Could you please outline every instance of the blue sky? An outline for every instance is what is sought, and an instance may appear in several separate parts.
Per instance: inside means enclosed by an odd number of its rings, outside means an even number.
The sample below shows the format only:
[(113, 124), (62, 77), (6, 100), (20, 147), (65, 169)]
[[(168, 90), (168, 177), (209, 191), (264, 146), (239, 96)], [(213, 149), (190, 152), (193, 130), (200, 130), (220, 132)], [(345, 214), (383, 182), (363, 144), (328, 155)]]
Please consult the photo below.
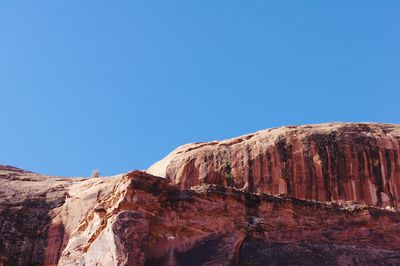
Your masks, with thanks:
[(400, 123), (400, 1), (221, 1), (65, 1), (5, 1), (0, 2), (0, 143), (0, 164), (7, 164), (42, 173), (54, 175), (89, 176), (92, 169), (99, 169), (105, 176), (134, 169), (144, 169), (181, 144), (227, 138), (274, 126), (337, 121), (371, 121), (393, 123)]

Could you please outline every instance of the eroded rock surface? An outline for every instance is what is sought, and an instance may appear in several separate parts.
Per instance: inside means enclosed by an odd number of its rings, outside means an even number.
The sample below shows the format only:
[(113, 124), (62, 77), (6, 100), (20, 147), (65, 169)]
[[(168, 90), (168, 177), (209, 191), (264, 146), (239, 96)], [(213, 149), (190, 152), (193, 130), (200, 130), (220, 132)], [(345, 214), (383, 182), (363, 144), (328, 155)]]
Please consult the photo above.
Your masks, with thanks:
[(399, 173), (399, 126), (375, 124), (329, 124), (273, 129), (226, 141), (187, 145), (177, 149), (165, 159), (151, 167), (148, 172), (136, 171), (121, 175), (88, 179), (44, 176), (9, 166), (0, 166), (0, 265), (400, 265), (400, 214), (397, 210)]
[(201, 184), (215, 184), (240, 188), (252, 193), (285, 194), (299, 198), (321, 201), (340, 200), (353, 200), (371, 205), (397, 208), (400, 200), (400, 125), (357, 123), (332, 123), (328, 124), (283, 127), (264, 130), (251, 134), (223, 141), (190, 144), (179, 147), (165, 158), (151, 166), (147, 172), (159, 176), (167, 177), (184, 189)]

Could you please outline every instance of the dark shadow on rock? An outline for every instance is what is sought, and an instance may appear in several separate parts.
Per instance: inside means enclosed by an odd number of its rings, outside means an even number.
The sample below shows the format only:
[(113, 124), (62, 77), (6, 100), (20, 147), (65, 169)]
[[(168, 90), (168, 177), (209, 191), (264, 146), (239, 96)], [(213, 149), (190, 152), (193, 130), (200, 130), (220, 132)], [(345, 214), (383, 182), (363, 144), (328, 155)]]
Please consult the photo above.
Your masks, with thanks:
[[(26, 199), (19, 203), (7, 204), (0, 206), (0, 265), (10, 265), (14, 266), (23, 265), (43, 265), (45, 262), (45, 251), (48, 244), (48, 226), (51, 221), (49, 214), (50, 210), (56, 206), (53, 205), (60, 205), (64, 202), (46, 202), (45, 197)], [(64, 236), (64, 229), (61, 224), (61, 228), (62, 240)]]
[(250, 265), (254, 266), (259, 265), (272, 265), (276, 266), (297, 265), (349, 265), (400, 265), (400, 251), (386, 250), (371, 246), (343, 245), (328, 243), (320, 243), (316, 244), (301, 242), (303, 243), (290, 243), (270, 242), (257, 239), (246, 238), (241, 247), (240, 252), (238, 265), (246, 266)]

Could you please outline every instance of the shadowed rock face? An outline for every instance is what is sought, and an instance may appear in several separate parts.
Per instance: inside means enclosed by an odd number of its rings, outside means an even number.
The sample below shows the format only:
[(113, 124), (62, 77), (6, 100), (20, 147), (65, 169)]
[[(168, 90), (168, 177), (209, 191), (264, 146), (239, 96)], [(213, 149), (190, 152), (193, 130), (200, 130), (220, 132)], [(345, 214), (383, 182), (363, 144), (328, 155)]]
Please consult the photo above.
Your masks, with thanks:
[(255, 193), (267, 193), (275, 195), (283, 193), (294, 197), (321, 201), (340, 200), (355, 200), (369, 205), (397, 207), (400, 199), (400, 126), (384, 124), (348, 123), (327, 124), (269, 129), (229, 140), (184, 145), (175, 150), (165, 158), (151, 166), (147, 172), (156, 175), (169, 178), (183, 189), (187, 189), (194, 185), (205, 184), (217, 184), (223, 186), (231, 186)]
[[(392, 202), (381, 195), (382, 205), (397, 205), (398, 158), (394, 156), (398, 147), (397, 125), (332, 124), (319, 126), (275, 129), (279, 134), (248, 143), (261, 133), (218, 143), (189, 145), (179, 149), (150, 169), (162, 177), (139, 171), (117, 176), (85, 179), (77, 178), (48, 177), (8, 166), (0, 166), (0, 265), (400, 265), (400, 213), (394, 208), (379, 208), (378, 197), (370, 202), (366, 196), (356, 198), (357, 186), (348, 191), (347, 183), (354, 180), (372, 180), (359, 184), (361, 190), (368, 185), (380, 193), (391, 194)], [(312, 157), (312, 180), (306, 174), (304, 179), (314, 181), (311, 188), (319, 191), (303, 196), (298, 195), (302, 189), (302, 183), (294, 182), (301, 173), (311, 173), (298, 165), (308, 164), (295, 158), (305, 153)], [(230, 155), (214, 161), (207, 160), (207, 164), (198, 166), (199, 161), (209, 148), (218, 155), (230, 146)], [(255, 152), (265, 149), (271, 155), (261, 158)], [(348, 145), (356, 145), (363, 155), (359, 157)], [(325, 141), (326, 134), (337, 134), (333, 141)], [(357, 199), (361, 202), (339, 200), (325, 201), (329, 199)], [(393, 137), (393, 142), (382, 144), (389, 135)], [(239, 144), (248, 155), (241, 157), (239, 148)], [(356, 164), (365, 157), (363, 170)], [(323, 168), (323, 156), (327, 158), (327, 171)], [(373, 146), (364, 141), (370, 137), (374, 139)], [(258, 178), (271, 170), (270, 178)], [(337, 176), (335, 186), (331, 185), (331, 178)], [(341, 147), (335, 152), (331, 155), (331, 147)], [(348, 156), (356, 161), (343, 160), (343, 156)], [(300, 145), (306, 138), (310, 146)], [(236, 174), (247, 168), (243, 176)], [(203, 178), (203, 171), (211, 171)], [(311, 189), (306, 182), (304, 190)], [(376, 165), (380, 165), (380, 175)], [(283, 142), (282, 134), (287, 137)], [(205, 153), (198, 152), (205, 148)]]
[(373, 250), (362, 246), (346, 245), (326, 243), (319, 244), (301, 243), (290, 243), (272, 242), (264, 240), (245, 239), (240, 250), (239, 265), (280, 265), (284, 266), (289, 265), (324, 265), (328, 266), (345, 265), (394, 265), (398, 264), (400, 257), (397, 251), (380, 250), (379, 247)]
[[(50, 211), (64, 204), (65, 195), (63, 190), (64, 182), (60, 182), (58, 186), (51, 187), (45, 182), (46, 178), (40, 176), (20, 169), (8, 166), (0, 166), (0, 265), (43, 265), (46, 255), (46, 247), (51, 241), (47, 234), (49, 225), (51, 221)], [(57, 230), (51, 230), (53, 238), (60, 234), (62, 239), (64, 234), (63, 227), (61, 224)], [(53, 255), (55, 264), (60, 254), (56, 252)], [(62, 247), (57, 247), (58, 250)]]

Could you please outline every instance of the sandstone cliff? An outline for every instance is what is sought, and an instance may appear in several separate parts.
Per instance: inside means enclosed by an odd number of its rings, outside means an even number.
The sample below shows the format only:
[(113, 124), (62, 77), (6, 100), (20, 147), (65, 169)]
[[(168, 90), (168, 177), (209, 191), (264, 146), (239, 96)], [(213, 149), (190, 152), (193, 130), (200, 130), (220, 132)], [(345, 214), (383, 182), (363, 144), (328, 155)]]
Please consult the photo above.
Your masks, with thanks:
[(251, 134), (223, 141), (190, 144), (179, 147), (165, 158), (151, 166), (147, 172), (159, 176), (170, 178), (174, 184), (178, 184), (183, 189), (187, 189), (194, 185), (206, 183), (241, 188), (251, 193), (286, 194), (294, 197), (322, 201), (341, 200), (353, 200), (376, 206), (388, 206), (397, 208), (400, 198), (400, 126), (387, 124), (349, 123), (333, 123), (329, 124), (284, 127), (264, 130)]
[(179, 148), (145, 172), (137, 171), (110, 177), (90, 178), (70, 178), (45, 176), (8, 166), (0, 166), (0, 265), (400, 265), (400, 214), (397, 210), (398, 204), (400, 126), (377, 124), (326, 124), (320, 125), (272, 129), (221, 142), (190, 144)]

